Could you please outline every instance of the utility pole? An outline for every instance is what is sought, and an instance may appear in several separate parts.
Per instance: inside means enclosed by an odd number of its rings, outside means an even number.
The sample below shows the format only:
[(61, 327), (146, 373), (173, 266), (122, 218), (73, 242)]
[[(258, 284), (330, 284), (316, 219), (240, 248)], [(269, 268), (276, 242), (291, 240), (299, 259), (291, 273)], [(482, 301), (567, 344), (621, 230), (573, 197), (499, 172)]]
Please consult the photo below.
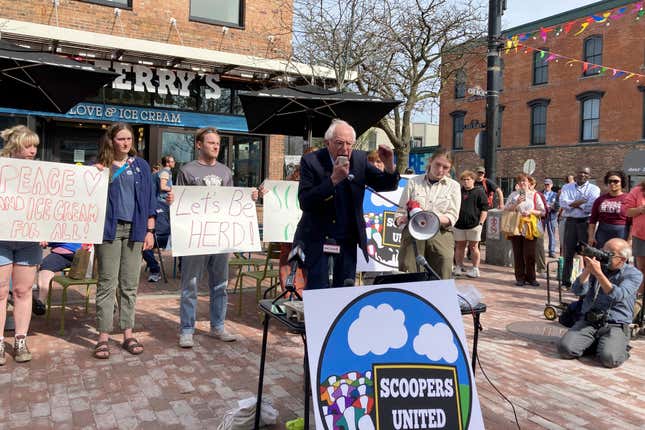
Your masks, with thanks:
[(486, 111), (486, 147), (484, 155), (484, 161), (486, 172), (486, 176), (496, 182), (496, 152), (500, 141), (499, 126), (499, 99), (501, 79), (501, 64), (500, 57), (502, 44), (501, 43), (501, 17), (506, 7), (506, 0), (489, 0), (488, 33), (487, 74)]

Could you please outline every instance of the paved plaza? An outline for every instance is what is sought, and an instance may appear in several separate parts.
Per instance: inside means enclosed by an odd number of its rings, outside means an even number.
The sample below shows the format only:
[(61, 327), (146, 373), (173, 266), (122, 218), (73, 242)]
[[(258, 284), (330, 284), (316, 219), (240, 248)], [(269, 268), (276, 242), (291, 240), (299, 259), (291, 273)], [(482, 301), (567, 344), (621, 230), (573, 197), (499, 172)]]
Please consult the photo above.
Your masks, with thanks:
[[(54, 429), (217, 428), (225, 413), (237, 404), (237, 400), (255, 396), (262, 334), (260, 319), (255, 307), (255, 288), (247, 288), (243, 294), (243, 312), (237, 313), (238, 294), (229, 294), (229, 315), (227, 327), (240, 335), (237, 342), (223, 343), (208, 336), (208, 296), (202, 295), (199, 302), (196, 345), (191, 351), (177, 347), (178, 315), (178, 280), (171, 277), (168, 283), (150, 284), (142, 277), (137, 316), (137, 336), (146, 349), (142, 355), (132, 356), (119, 347), (121, 337), (112, 336), (110, 360), (96, 360), (90, 355), (96, 338), (94, 309), (85, 315), (80, 292), (70, 294), (74, 304), (66, 314), (65, 336), (58, 335), (60, 310), (55, 307), (49, 325), (42, 316), (33, 318), (28, 344), (35, 357), (30, 363), (17, 365), (10, 356), (6, 366), (0, 368), (0, 428)], [(481, 279), (460, 279), (456, 282), (477, 285), (489, 309), (482, 317), (483, 330), (479, 342), (479, 357), (486, 375), (514, 405), (521, 429), (645, 429), (645, 415), (641, 411), (645, 400), (645, 337), (632, 341), (631, 358), (618, 369), (605, 369), (589, 358), (570, 361), (558, 359), (554, 342), (564, 330), (556, 323), (546, 321), (542, 314), (545, 301), (544, 278), (541, 287), (514, 287), (511, 268), (482, 265)], [(264, 394), (279, 411), (279, 424), (271, 428), (283, 429), (286, 421), (303, 415), (303, 351), (301, 337), (272, 324), (269, 341)], [(516, 428), (511, 407), (485, 379), (482, 370), (477, 368), (476, 380), (486, 428), (495, 430)], [(467, 315), (464, 320), (470, 347), (472, 338), (472, 322)]]

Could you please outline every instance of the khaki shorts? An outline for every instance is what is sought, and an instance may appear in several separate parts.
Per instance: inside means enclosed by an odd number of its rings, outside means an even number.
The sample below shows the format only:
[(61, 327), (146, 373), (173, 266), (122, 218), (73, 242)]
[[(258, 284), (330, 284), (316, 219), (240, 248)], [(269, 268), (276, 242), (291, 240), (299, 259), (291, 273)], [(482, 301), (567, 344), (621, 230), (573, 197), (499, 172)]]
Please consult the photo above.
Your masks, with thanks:
[(454, 231), (454, 241), (464, 241), (479, 242), (481, 239), (482, 227), (483, 226), (479, 225), (471, 229), (464, 230), (455, 228)]

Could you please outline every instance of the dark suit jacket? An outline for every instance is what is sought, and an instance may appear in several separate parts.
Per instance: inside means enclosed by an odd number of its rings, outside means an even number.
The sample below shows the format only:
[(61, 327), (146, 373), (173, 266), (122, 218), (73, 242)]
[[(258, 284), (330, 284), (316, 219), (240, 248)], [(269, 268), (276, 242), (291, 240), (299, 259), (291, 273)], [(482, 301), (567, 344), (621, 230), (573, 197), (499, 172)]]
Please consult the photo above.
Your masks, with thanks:
[(334, 222), (355, 223), (358, 234), (359, 244), (367, 260), (366, 235), (363, 214), (363, 201), (366, 184), (377, 191), (391, 191), (397, 188), (400, 177), (398, 172), (390, 173), (380, 171), (367, 161), (367, 155), (365, 151), (353, 150), (350, 160), (350, 172), (354, 177), (350, 184), (351, 196), (353, 219), (336, 219), (336, 208), (335, 189), (330, 178), (333, 170), (333, 164), (328, 150), (325, 148), (303, 156), (300, 163), (301, 169), (298, 196), (301, 209), (303, 213), (297, 228), (294, 239), (303, 243), (305, 248), (305, 266), (310, 267), (309, 262), (315, 262), (321, 257), (323, 242), (332, 234)]

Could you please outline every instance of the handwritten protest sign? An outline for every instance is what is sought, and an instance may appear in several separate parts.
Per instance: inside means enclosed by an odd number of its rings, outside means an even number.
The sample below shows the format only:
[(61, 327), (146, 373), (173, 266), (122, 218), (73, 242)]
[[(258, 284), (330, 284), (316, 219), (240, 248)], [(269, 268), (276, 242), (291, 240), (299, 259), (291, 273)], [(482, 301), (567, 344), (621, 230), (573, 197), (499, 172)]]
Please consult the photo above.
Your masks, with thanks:
[(302, 213), (298, 200), (298, 182), (294, 181), (283, 181), (265, 180), (264, 187), (268, 192), (263, 199), (264, 202), (263, 237), (264, 242), (292, 242), (294, 234)]
[(251, 197), (252, 189), (248, 188), (201, 186), (173, 186), (175, 200), (170, 209), (172, 240), (172, 256), (204, 255), (237, 252), (261, 251), (261, 246), (255, 203)]
[(69, 164), (7, 158), (2, 157), (0, 161), (0, 216), (3, 226), (0, 230), (0, 240), (37, 242), (41, 241), (87, 243), (102, 243), (109, 176), (108, 170), (102, 172), (94, 167), (80, 166)]

